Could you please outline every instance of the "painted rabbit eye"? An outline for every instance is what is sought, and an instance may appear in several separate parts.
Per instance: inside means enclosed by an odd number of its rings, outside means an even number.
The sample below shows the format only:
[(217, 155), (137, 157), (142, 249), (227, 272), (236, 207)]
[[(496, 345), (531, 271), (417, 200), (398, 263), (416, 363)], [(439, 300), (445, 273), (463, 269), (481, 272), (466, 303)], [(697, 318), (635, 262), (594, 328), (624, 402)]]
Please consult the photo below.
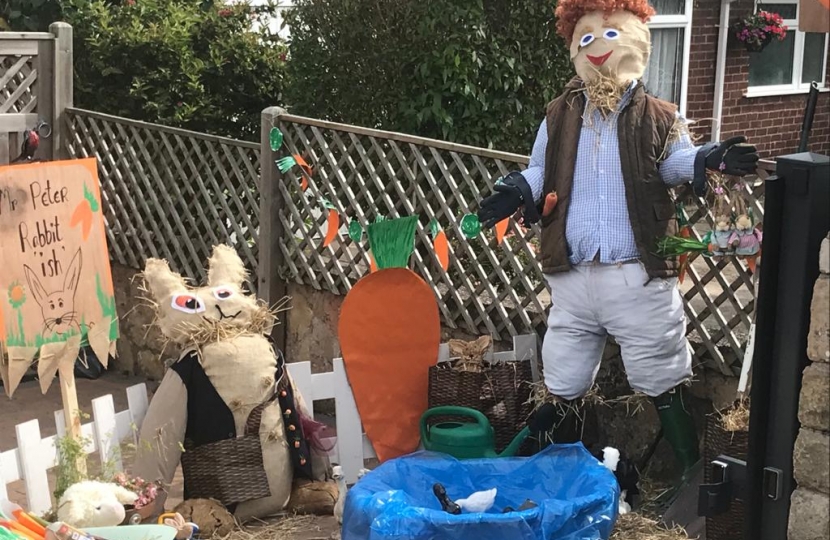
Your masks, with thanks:
[(579, 43), (580, 47), (585, 47), (591, 44), (595, 39), (595, 37), (593, 33), (586, 33), (586, 34), (582, 36)]
[(174, 296), (171, 304), (173, 309), (180, 311), (184, 313), (193, 314), (200, 313), (205, 311), (204, 303), (196, 296), (189, 294), (180, 294)]
[(605, 29), (603, 35), (604, 38), (608, 40), (615, 40), (619, 38), (620, 37), (620, 33), (618, 30), (614, 29)]
[(233, 296), (234, 292), (230, 289), (225, 287), (221, 287), (213, 289), (213, 293), (216, 299), (221, 300), (225, 300)]

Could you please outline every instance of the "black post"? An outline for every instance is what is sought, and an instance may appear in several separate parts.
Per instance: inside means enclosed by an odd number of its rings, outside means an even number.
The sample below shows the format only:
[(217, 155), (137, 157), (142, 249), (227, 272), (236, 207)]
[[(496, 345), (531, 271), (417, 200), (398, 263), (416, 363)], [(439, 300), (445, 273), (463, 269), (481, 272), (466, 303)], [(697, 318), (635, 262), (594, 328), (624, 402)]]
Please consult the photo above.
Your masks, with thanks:
[(777, 158), (777, 173), (766, 181), (763, 249), (756, 328), (756, 346), (753, 359), (752, 394), (747, 475), (745, 540), (781, 540), (787, 538), (790, 498), (794, 489), (793, 468), (793, 449), (799, 426), (797, 415), (802, 373), (808, 362), (806, 351), (812, 293), (818, 274), (818, 257), (821, 243), (830, 228), (830, 157), (811, 153), (801, 153)]
[(814, 81), (811, 84), (810, 91), (808, 97), (799, 141), (798, 152), (806, 152), (810, 133), (812, 128), (819, 91), (818, 83)]

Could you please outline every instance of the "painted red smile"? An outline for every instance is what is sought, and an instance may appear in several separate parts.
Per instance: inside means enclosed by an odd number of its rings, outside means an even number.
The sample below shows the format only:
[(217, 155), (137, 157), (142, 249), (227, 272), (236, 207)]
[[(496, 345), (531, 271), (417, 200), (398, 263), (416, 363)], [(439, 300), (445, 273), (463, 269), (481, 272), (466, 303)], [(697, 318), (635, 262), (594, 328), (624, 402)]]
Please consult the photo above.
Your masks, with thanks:
[(601, 66), (609, 58), (613, 51), (609, 51), (609, 52), (601, 56), (586, 55), (589, 61), (593, 64), (597, 66)]

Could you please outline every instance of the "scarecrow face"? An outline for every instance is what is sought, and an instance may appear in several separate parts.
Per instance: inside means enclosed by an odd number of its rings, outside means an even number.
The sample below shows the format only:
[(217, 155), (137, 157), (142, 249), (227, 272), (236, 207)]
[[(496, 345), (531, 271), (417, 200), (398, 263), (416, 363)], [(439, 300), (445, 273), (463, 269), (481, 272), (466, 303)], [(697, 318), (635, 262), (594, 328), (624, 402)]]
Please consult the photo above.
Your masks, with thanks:
[(267, 326), (272, 324), (271, 316), (266, 307), (258, 303), (256, 298), (243, 292), (242, 285), (246, 275), (244, 264), (232, 248), (222, 245), (215, 247), (210, 262), (207, 287), (189, 288), (180, 276), (172, 272), (165, 261), (154, 259), (148, 260), (144, 275), (149, 290), (157, 304), (157, 323), (163, 334), (173, 342), (195, 344), (219, 340), (228, 335), (236, 335), (243, 331), (255, 332), (268, 330)]
[(577, 73), (583, 81), (591, 82), (603, 77), (609, 79), (623, 86), (642, 77), (646, 67), (651, 46), (649, 28), (637, 16), (627, 11), (619, 10), (608, 14), (597, 11), (585, 14), (576, 24), (570, 49), (572, 59)]

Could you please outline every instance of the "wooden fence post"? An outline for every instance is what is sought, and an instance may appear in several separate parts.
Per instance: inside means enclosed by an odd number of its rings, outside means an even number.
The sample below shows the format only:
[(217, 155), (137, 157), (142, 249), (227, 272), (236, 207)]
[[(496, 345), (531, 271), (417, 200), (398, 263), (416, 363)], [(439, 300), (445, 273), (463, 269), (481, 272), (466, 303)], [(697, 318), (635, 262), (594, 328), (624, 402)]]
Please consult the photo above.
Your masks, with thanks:
[[(272, 307), (287, 295), (287, 285), (280, 274), (284, 259), (280, 246), (284, 233), (284, 229), (281, 218), (285, 207), (282, 193), (279, 186), (282, 177), (275, 163), (276, 153), (272, 151), (270, 144), (270, 133), (272, 128), (277, 126), (279, 119), (286, 111), (279, 107), (270, 107), (262, 111), (260, 166), (260, 210), (258, 278), (258, 295)], [(287, 339), (287, 317), (283, 316), (274, 331), (273, 336), (278, 347), (284, 351)]]
[(53, 78), (53, 90), (52, 94), (53, 100), (52, 137), (52, 159), (56, 160), (68, 158), (67, 144), (64, 138), (65, 109), (74, 106), (74, 94), (73, 33), (72, 25), (62, 22), (51, 23), (49, 30), (55, 37), (55, 44)]

